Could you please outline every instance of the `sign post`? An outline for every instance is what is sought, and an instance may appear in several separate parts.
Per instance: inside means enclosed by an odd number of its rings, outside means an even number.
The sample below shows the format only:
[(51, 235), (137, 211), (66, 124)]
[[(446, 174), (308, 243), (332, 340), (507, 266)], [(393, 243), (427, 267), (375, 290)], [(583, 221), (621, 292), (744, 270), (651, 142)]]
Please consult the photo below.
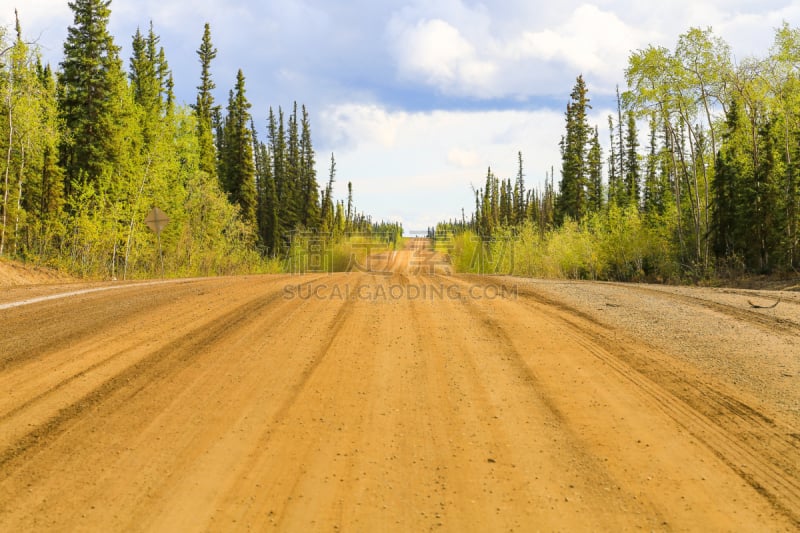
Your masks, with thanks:
[(145, 223), (157, 236), (158, 247), (161, 267), (161, 276), (164, 277), (164, 268), (163, 253), (160, 240), (160, 233), (167, 225), (170, 220), (166, 214), (157, 207), (153, 207), (145, 218)]

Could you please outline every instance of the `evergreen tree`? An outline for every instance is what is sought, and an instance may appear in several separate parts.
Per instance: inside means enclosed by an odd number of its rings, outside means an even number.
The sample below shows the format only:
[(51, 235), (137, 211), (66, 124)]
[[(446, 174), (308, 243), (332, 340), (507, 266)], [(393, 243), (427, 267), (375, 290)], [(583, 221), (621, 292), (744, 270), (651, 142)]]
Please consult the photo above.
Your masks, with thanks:
[(587, 211), (588, 168), (587, 161), (587, 153), (590, 141), (590, 129), (587, 119), (587, 110), (592, 108), (589, 104), (588, 91), (582, 76), (579, 76), (571, 94), (566, 113), (566, 133), (561, 142), (562, 168), (562, 176), (556, 206), (556, 218), (559, 223), (568, 217), (579, 221)]
[(610, 146), (611, 152), (608, 161), (609, 170), (608, 185), (608, 205), (622, 205), (621, 195), (622, 191), (622, 187), (620, 175), (619, 163), (617, 146), (615, 138), (615, 129), (613, 117), (609, 114), (608, 119), (608, 124), (610, 135)]
[(64, 178), (63, 170), (58, 163), (58, 149), (59, 137), (57, 125), (58, 113), (56, 105), (56, 85), (54, 75), (49, 65), (43, 67), (39, 63), (37, 69), (41, 89), (40, 112), (42, 130), (41, 145), (42, 155), (39, 179), (38, 195), (29, 195), (27, 208), (34, 216), (33, 230), (38, 234), (37, 256), (46, 258), (51, 244), (56, 245), (59, 236), (63, 234)]
[(348, 182), (347, 189), (348, 187), (348, 192), (346, 212), (346, 228), (349, 232), (352, 221), (354, 218), (355, 213), (354, 209), (355, 209), (354, 203), (353, 194), (352, 182)]
[(69, 27), (59, 81), (59, 107), (66, 132), (61, 148), (61, 161), (65, 171), (65, 185), (67, 194), (71, 194), (73, 184), (83, 182), (95, 185), (103, 174), (110, 173), (112, 165), (120, 158), (120, 95), (124, 88), (124, 77), (118, 49), (108, 31), (110, 11), (110, 0), (75, 0), (68, 3), (74, 14), (74, 24)]
[(501, 227), (508, 227), (512, 221), (512, 196), (513, 194), (511, 190), (510, 180), (502, 180), (500, 187), (499, 214), (499, 223)]
[(311, 137), (309, 116), (305, 105), (302, 105), (302, 114), (300, 146), (300, 186), (301, 218), (300, 223), (307, 228), (315, 228), (319, 226), (320, 220), (319, 187), (316, 177), (315, 158)]
[(221, 155), (220, 176), (231, 201), (239, 206), (245, 223), (255, 229), (257, 227), (256, 211), (255, 168), (254, 162), (252, 133), (250, 129), (251, 118), (249, 112), (251, 105), (247, 100), (245, 93), (245, 78), (240, 68), (237, 74), (237, 78), (235, 90), (231, 92), (224, 125), (224, 145), (220, 151)]
[(164, 129), (162, 120), (172, 104), (167, 100), (171, 99), (170, 74), (163, 48), (157, 47), (160, 39), (154, 32), (152, 22), (147, 37), (143, 36), (138, 28), (132, 42), (133, 54), (131, 58), (129, 75), (134, 101), (140, 109), (140, 125), (145, 149), (151, 148), (158, 131)]
[(602, 156), (602, 149), (599, 140), (599, 130), (596, 126), (591, 138), (589, 151), (587, 155), (588, 175), (588, 209), (594, 212), (599, 212), (603, 209), (604, 203), (602, 172), (603, 163)]
[(624, 183), (628, 170), (626, 167), (626, 155), (623, 128), (624, 128), (622, 99), (619, 91), (619, 87), (617, 84), (616, 89), (617, 119), (617, 155), (619, 159), (617, 166), (618, 176), (619, 181), (618, 185), (617, 196), (618, 203), (622, 204), (626, 195)]
[(200, 170), (212, 176), (216, 175), (217, 161), (214, 138), (215, 125), (220, 121), (214, 118), (220, 112), (214, 104), (213, 91), (215, 87), (210, 71), (211, 63), (217, 54), (217, 50), (212, 44), (211, 40), (210, 25), (206, 22), (200, 47), (197, 52), (201, 67), (201, 81), (198, 90), (196, 102), (193, 106), (197, 120), (197, 133), (199, 141), (200, 159)]
[(331, 155), (329, 171), (329, 179), (326, 187), (323, 193), (321, 204), (321, 229), (324, 235), (334, 230), (335, 217), (333, 200), (333, 186), (335, 181), (336, 167), (335, 157), (333, 153)]
[(493, 206), (492, 195), (494, 181), (494, 177), (490, 166), (487, 171), (486, 179), (481, 202), (481, 206), (479, 220), (480, 233), (482, 237), (487, 237), (491, 235), (494, 228), (494, 215), (492, 211)]
[(758, 133), (758, 152), (753, 179), (745, 183), (744, 197), (740, 202), (744, 209), (745, 219), (749, 221), (748, 232), (745, 241), (749, 245), (746, 256), (751, 267), (762, 273), (769, 273), (780, 264), (781, 259), (778, 254), (782, 237), (782, 231), (785, 227), (785, 212), (784, 205), (786, 201), (785, 191), (782, 181), (782, 171), (780, 160), (777, 125), (773, 118), (767, 118), (760, 127)]
[(742, 251), (743, 240), (745, 229), (739, 222), (744, 215), (740, 208), (739, 202), (740, 192), (745, 176), (753, 174), (752, 160), (749, 159), (742, 142), (747, 136), (741, 115), (739, 103), (735, 98), (728, 107), (726, 118), (726, 130), (723, 136), (723, 145), (718, 155), (714, 180), (712, 184), (713, 204), (712, 216), (713, 248), (715, 255), (719, 258), (729, 258)]
[(267, 254), (274, 257), (278, 255), (281, 243), (280, 238), (280, 226), (278, 218), (278, 212), (277, 197), (271, 157), (268, 147), (265, 143), (259, 142), (254, 123), (251, 118), (250, 128), (252, 132), (256, 177), (257, 207), (257, 214), (259, 238)]
[(641, 174), (638, 151), (639, 144), (637, 127), (635, 117), (632, 111), (626, 112), (627, 118), (627, 126), (625, 138), (624, 152), (625, 156), (624, 177), (624, 185), (625, 189), (624, 193), (626, 205), (631, 205), (639, 207), (641, 195), (640, 190)]
[(664, 193), (661, 181), (659, 177), (659, 155), (657, 143), (657, 135), (658, 125), (655, 114), (651, 112), (651, 117), (649, 123), (650, 136), (645, 168), (643, 194), (643, 212), (648, 215), (660, 215), (664, 213)]
[(526, 217), (527, 210), (526, 199), (526, 193), (524, 180), (523, 159), (522, 152), (518, 151), (518, 171), (514, 191), (514, 224), (521, 224)]
[(490, 193), (491, 213), (492, 218), (491, 223), (491, 228), (494, 229), (500, 227), (500, 191), (499, 193), (500, 186), (500, 181), (496, 176), (492, 175), (491, 178), (491, 189)]
[(286, 143), (286, 153), (285, 180), (288, 187), (287, 204), (286, 223), (293, 228), (302, 224), (303, 194), (303, 187), (301, 173), (300, 135), (299, 130), (297, 102), (294, 102), (292, 112), (289, 116)]
[(281, 226), (281, 233), (285, 233), (294, 229), (297, 225), (297, 213), (296, 208), (295, 185), (291, 178), (291, 174), (289, 170), (289, 160), (283, 110), (279, 106), (277, 118), (270, 107), (269, 120), (269, 138), (274, 171), (273, 172), (279, 209), (279, 218)]

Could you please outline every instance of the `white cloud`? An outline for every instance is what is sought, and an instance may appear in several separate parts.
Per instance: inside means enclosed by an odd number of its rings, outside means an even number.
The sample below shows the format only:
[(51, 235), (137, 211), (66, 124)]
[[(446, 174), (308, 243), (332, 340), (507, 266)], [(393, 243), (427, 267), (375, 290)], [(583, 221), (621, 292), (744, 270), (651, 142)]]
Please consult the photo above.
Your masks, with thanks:
[(535, 20), (509, 31), (504, 23), (493, 26), (490, 12), (483, 10), (473, 12), (471, 17), (456, 16), (451, 19), (427, 18), (415, 11), (411, 19), (406, 11), (394, 16), (388, 29), (392, 42), (391, 49), (396, 60), (398, 76), (434, 87), (443, 93), (480, 98), (524, 97), (547, 91), (546, 84), (552, 80), (545, 71), (556, 67), (573, 79), (578, 73), (591, 74), (605, 82), (618, 79), (626, 63), (628, 52), (647, 43), (652, 34), (626, 23), (614, 13), (588, 4), (576, 6), (560, 23), (537, 29)]
[[(389, 110), (381, 106), (352, 103), (333, 107), (321, 114), (318, 130), (323, 134), (316, 147), (323, 153), (335, 152), (338, 172), (336, 195), (342, 196), (346, 182), (352, 181), (358, 206), (369, 206), (369, 212), (379, 216), (385, 213), (398, 213), (407, 229), (422, 229), (444, 218), (460, 216), (462, 206), (468, 217), (474, 207), (473, 187), (482, 187), (489, 165), (499, 178), (513, 178), (517, 171), (517, 153), (522, 150), (525, 161), (526, 182), (531, 186), (543, 183), (544, 175), (559, 159), (557, 140), (565, 119), (560, 111), (442, 111), (413, 113)], [(327, 176), (328, 159), (318, 165), (319, 177)]]
[(447, 162), (458, 168), (471, 169), (477, 167), (480, 163), (480, 157), (477, 149), (467, 149), (459, 147), (454, 147), (447, 153)]
[(628, 52), (648, 42), (650, 34), (626, 24), (615, 13), (603, 11), (593, 5), (585, 4), (577, 8), (566, 22), (554, 28), (535, 32), (525, 32), (517, 39), (509, 43), (505, 50), (508, 57), (519, 60), (534, 58), (547, 61), (555, 60), (562, 61), (572, 68), (587, 74), (595, 74), (605, 77), (610, 73), (618, 74), (626, 61)]
[(457, 88), (468, 87), (469, 91), (481, 92), (490, 82), (491, 77), (495, 74), (496, 68), (491, 62), (482, 60), (477, 57), (475, 47), (462, 36), (459, 30), (443, 20), (419, 20), (415, 25), (399, 29), (394, 44), (398, 66), (401, 76), (412, 79), (421, 78), (425, 83), (451, 91), (460, 92)]
[(363, 144), (373, 145), (382, 149), (394, 149), (399, 127), (407, 120), (407, 114), (402, 112), (391, 113), (385, 109), (376, 105), (354, 103), (333, 106), (322, 111), (320, 115), (321, 131), (326, 144), (332, 145), (342, 150), (349, 150)]

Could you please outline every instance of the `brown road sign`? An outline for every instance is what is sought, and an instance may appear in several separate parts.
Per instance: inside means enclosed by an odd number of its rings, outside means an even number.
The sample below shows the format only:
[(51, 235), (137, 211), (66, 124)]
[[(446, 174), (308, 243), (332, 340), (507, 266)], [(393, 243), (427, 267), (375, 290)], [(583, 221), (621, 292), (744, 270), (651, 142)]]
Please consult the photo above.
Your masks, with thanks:
[(155, 206), (151, 210), (146, 217), (145, 222), (150, 229), (158, 235), (166, 226), (170, 220), (164, 212)]

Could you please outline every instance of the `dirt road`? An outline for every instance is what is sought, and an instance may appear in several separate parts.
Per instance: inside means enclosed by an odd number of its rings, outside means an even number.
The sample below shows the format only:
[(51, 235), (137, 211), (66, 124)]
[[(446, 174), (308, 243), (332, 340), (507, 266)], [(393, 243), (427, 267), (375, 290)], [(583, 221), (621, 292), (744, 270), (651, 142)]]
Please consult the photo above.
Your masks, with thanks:
[(388, 271), (208, 279), (121, 286), (91, 285), (93, 292), (43, 299), (81, 289), (81, 285), (20, 287), (0, 293), (0, 530), (193, 531), (201, 530), (388, 531), (625, 531), (790, 531), (800, 527), (800, 308), (796, 293), (787, 293), (773, 310), (751, 309), (744, 300), (773, 295), (587, 283), (535, 282), (504, 278), (431, 274), (413, 249), (386, 255), (372, 269)]

